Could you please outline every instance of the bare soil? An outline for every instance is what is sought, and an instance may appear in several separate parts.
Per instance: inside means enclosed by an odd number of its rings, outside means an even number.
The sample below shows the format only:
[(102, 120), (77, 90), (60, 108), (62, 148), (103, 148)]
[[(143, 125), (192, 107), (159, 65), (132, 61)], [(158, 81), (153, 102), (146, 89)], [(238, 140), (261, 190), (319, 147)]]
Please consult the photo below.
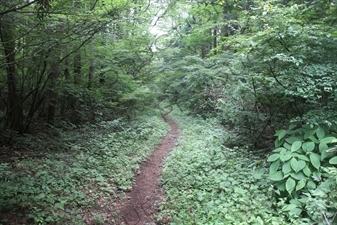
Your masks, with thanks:
[(120, 225), (124, 224), (127, 225), (142, 225), (165, 224), (169, 223), (169, 218), (166, 218), (161, 221), (157, 221), (156, 218), (159, 213), (159, 205), (165, 198), (163, 191), (160, 184), (160, 180), (163, 160), (174, 147), (179, 134), (179, 130), (177, 124), (173, 121), (167, 118), (167, 114), (163, 115), (164, 120), (168, 123), (171, 129), (168, 134), (164, 137), (151, 157), (141, 164), (139, 172), (136, 175), (136, 181), (131, 191), (127, 195), (124, 201), (120, 204), (119, 213), (120, 217), (117, 219), (115, 224)]

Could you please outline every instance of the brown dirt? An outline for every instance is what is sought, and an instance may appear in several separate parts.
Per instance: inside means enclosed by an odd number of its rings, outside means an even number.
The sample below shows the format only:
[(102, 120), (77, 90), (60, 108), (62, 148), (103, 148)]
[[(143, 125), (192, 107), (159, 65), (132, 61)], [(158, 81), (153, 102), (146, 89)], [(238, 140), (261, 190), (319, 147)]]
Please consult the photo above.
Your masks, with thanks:
[(127, 195), (126, 199), (120, 204), (120, 208), (119, 219), (117, 219), (115, 224), (120, 225), (124, 224), (127, 225), (142, 225), (165, 224), (169, 222), (167, 217), (164, 221), (157, 221), (156, 218), (159, 212), (159, 206), (165, 197), (162, 189), (160, 185), (160, 179), (163, 160), (174, 147), (179, 133), (178, 125), (173, 121), (167, 118), (167, 114), (163, 115), (164, 120), (168, 123), (171, 129), (158, 146), (151, 157), (141, 164), (139, 172), (136, 176), (136, 181), (131, 191)]

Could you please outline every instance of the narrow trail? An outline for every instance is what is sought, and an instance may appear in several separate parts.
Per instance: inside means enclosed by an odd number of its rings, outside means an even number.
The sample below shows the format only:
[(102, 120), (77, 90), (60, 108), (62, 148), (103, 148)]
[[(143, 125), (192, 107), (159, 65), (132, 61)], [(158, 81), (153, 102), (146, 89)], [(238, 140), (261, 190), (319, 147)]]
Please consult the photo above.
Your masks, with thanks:
[(167, 221), (157, 222), (156, 218), (159, 212), (159, 206), (165, 197), (162, 189), (159, 183), (162, 169), (163, 160), (174, 147), (179, 134), (179, 130), (177, 124), (173, 121), (167, 118), (167, 114), (163, 116), (164, 120), (170, 125), (170, 132), (164, 137), (151, 157), (144, 162), (140, 164), (140, 173), (136, 177), (136, 181), (134, 185), (124, 201), (121, 205), (120, 212), (120, 220), (115, 224), (120, 225), (124, 224), (127, 225), (144, 225), (165, 224)]

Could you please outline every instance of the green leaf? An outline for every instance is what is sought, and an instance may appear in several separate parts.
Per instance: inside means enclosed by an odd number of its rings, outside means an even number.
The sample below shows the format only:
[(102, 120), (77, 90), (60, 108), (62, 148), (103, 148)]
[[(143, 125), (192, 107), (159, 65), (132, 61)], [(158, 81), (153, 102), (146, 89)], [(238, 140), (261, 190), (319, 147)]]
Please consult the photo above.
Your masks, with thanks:
[(286, 135), (287, 131), (285, 130), (279, 130), (279, 132), (278, 130), (274, 136), (277, 136), (277, 139), (280, 140)]
[(290, 173), (290, 176), (297, 180), (299, 180), (306, 179), (306, 178), (302, 172), (297, 172), (299, 173)]
[(285, 191), (285, 182), (279, 182), (275, 185), (276, 187), (279, 191)]
[(281, 146), (283, 144), (284, 140), (282, 139), (280, 140), (276, 139), (276, 141), (274, 143), (275, 148), (277, 148)]
[(291, 130), (295, 128), (296, 126), (296, 124), (290, 124), (288, 130)]
[(277, 152), (275, 153), (280, 152), (283, 150), (287, 150), (285, 148), (281, 147), (274, 149), (273, 152)]
[(292, 144), (297, 141), (301, 141), (301, 139), (297, 137), (293, 136), (290, 137), (285, 140), (290, 144)]
[(322, 139), (321, 138), (320, 143), (321, 143), (330, 144), (328, 143), (333, 143), (337, 141), (337, 138), (333, 137), (326, 137)]
[(58, 202), (60, 203), (56, 203), (55, 206), (56, 208), (61, 209), (63, 210), (64, 208), (64, 203)]
[(330, 164), (335, 165), (337, 164), (337, 156), (334, 157), (329, 160), (329, 162)]
[(293, 214), (298, 216), (302, 213), (302, 209), (298, 208), (295, 208), (291, 210), (290, 209), (289, 214)]
[(280, 154), (280, 160), (284, 162), (287, 161), (292, 158), (292, 155), (290, 151), (281, 151)]
[(282, 171), (284, 174), (288, 174), (292, 171), (291, 170), (290, 162), (289, 161), (285, 162), (282, 166)]
[(317, 158), (317, 155), (313, 153), (309, 155), (310, 161), (313, 166), (314, 167), (318, 170), (320, 167), (320, 160), (318, 156)]
[(302, 145), (302, 141), (295, 141), (291, 146), (291, 152), (294, 152), (300, 149)]
[(269, 156), (267, 160), (269, 162), (273, 162), (279, 159), (280, 157), (280, 155), (278, 154), (273, 154)]
[(304, 139), (307, 139), (315, 134), (316, 130), (317, 129), (313, 130), (309, 130), (305, 132)]
[(304, 188), (306, 184), (306, 180), (302, 179), (304, 180), (300, 180), (297, 184), (296, 187), (296, 191), (298, 191)]
[(312, 173), (309, 167), (307, 166), (303, 169), (303, 173), (308, 177), (310, 177)]
[(296, 158), (292, 158), (290, 161), (291, 168), (297, 173), (298, 171), (297, 172), (298, 164), (298, 160), (297, 162)]
[(319, 150), (322, 154), (322, 152), (328, 149), (328, 145), (326, 143), (322, 143), (322, 141), (319, 145)]
[(315, 146), (315, 143), (313, 142), (305, 142), (304, 144), (303, 142), (302, 148), (305, 152), (309, 152), (314, 150)]
[(317, 134), (318, 139), (323, 139), (325, 136), (325, 132), (323, 128), (322, 127), (318, 127), (316, 131), (316, 136)]
[(310, 179), (307, 183), (307, 185), (306, 185), (309, 190), (312, 190), (316, 188), (316, 184), (311, 180)]
[(298, 207), (297, 206), (293, 204), (287, 204), (289, 205), (285, 205), (282, 209), (284, 211), (289, 211), (294, 209)]
[(310, 136), (309, 139), (315, 143), (318, 144), (319, 142), (314, 136)]
[(270, 175), (275, 173), (278, 169), (280, 164), (280, 160), (276, 160), (278, 161), (274, 161), (270, 166), (269, 169), (269, 173)]
[(275, 181), (279, 181), (283, 179), (283, 175), (282, 171), (277, 171), (277, 172), (273, 174), (268, 176), (268, 179)]
[(320, 160), (323, 161), (324, 159), (332, 157), (334, 154), (335, 153), (327, 152), (327, 150), (325, 150), (321, 153), (321, 157)]
[(306, 166), (307, 165), (305, 161), (301, 160), (299, 160), (298, 163), (298, 167), (297, 168), (298, 172), (304, 169)]
[(283, 145), (285, 149), (286, 148), (287, 150), (291, 150), (291, 145), (285, 142)]
[(289, 177), (286, 182), (286, 190), (287, 190), (290, 195), (291, 193), (295, 188), (296, 182), (293, 178)]
[(299, 159), (309, 162), (310, 161), (308, 157), (307, 156), (296, 153), (294, 153), (293, 156), (297, 157)]

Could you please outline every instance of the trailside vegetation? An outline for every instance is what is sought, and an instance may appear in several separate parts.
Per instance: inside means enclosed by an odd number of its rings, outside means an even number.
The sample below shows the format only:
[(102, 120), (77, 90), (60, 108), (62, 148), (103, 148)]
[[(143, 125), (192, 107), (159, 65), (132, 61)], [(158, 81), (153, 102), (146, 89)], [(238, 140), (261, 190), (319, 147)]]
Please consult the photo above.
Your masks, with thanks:
[[(118, 0), (114, 1), (100, 0), (11, 0), (0, 0), (0, 224), (72, 224), (91, 223), (102, 224), (114, 221), (103, 210), (108, 199), (119, 198), (131, 186), (132, 172), (168, 128), (154, 113), (175, 106), (187, 114), (174, 116), (184, 130), (180, 144), (166, 161), (163, 183), (168, 199), (163, 205), (161, 219), (177, 224), (336, 224), (337, 210), (337, 155), (337, 87), (337, 0), (192, 0), (188, 2), (171, 0)], [(97, 197), (93, 189), (100, 190)]]
[[(166, 99), (191, 115), (206, 119), (215, 118), (229, 131), (222, 141), (224, 145), (230, 148), (239, 147), (235, 152), (246, 159), (253, 155), (265, 160), (260, 168), (268, 168), (268, 173), (263, 175), (264, 182), (272, 185), (272, 201), (279, 214), (286, 217), (288, 224), (336, 224), (337, 211), (336, 198), (336, 144), (337, 140), (336, 105), (336, 75), (337, 12), (336, 1), (285, 1), (275, 0), (261, 1), (231, 0), (227, 1), (217, 0), (213, 1), (201, 0), (187, 3), (180, 2), (176, 8), (180, 13), (173, 18), (168, 15), (166, 29), (168, 38), (160, 41), (161, 53), (153, 68), (159, 74), (157, 82), (162, 91), (162, 98)], [(198, 224), (208, 224), (213, 218), (192, 217), (199, 212), (193, 205), (193, 213), (179, 213), (175, 221), (186, 217)], [(201, 157), (209, 150), (205, 146), (200, 153), (196, 145), (193, 149)], [(197, 192), (211, 194), (211, 190), (205, 189)], [(199, 160), (207, 161), (212, 156), (208, 155)], [(248, 166), (242, 166), (239, 170), (245, 171)], [(179, 202), (180, 196), (173, 200)], [(223, 152), (232, 151), (224, 148)], [(214, 204), (209, 198), (209, 204)], [(179, 149), (177, 154), (184, 151)], [(207, 175), (202, 180), (207, 180)]]

